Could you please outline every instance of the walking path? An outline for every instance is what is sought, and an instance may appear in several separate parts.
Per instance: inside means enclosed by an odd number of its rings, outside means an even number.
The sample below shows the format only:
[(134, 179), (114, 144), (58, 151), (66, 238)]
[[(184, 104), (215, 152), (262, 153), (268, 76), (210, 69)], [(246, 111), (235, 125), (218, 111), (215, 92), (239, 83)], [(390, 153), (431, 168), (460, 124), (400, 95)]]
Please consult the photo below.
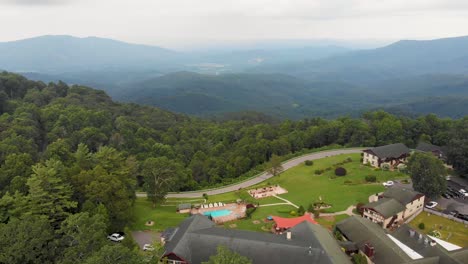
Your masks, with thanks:
[(298, 208), (300, 207), (294, 204), (290, 201), (281, 197), (277, 196), (278, 195), (273, 195), (273, 197), (277, 198), (284, 201), (288, 204), (289, 204), (294, 207), (297, 208)]
[[(201, 190), (197, 191), (174, 193), (169, 193), (165, 198), (197, 198), (201, 197), (205, 193), (209, 195), (216, 195), (239, 190), (240, 189), (244, 189), (262, 182), (274, 176), (266, 172), (264, 172), (255, 177), (242, 182), (238, 183), (215, 189)], [(360, 153), (364, 148), (349, 148), (347, 149), (342, 149), (322, 151), (304, 155), (284, 162), (282, 165), (285, 170), (289, 169), (303, 163), (304, 161), (309, 160), (313, 160), (344, 154)], [(137, 193), (136, 196), (139, 197), (146, 197), (146, 193)]]
[(354, 205), (349, 206), (345, 211), (343, 211), (332, 213), (320, 213), (320, 216), (334, 216), (344, 214), (346, 214), (350, 216), (354, 215), (353, 210), (357, 207)]
[(270, 206), (285, 205), (293, 205), (290, 203), (275, 203), (273, 204), (267, 204), (257, 206), (259, 207), (266, 207)]

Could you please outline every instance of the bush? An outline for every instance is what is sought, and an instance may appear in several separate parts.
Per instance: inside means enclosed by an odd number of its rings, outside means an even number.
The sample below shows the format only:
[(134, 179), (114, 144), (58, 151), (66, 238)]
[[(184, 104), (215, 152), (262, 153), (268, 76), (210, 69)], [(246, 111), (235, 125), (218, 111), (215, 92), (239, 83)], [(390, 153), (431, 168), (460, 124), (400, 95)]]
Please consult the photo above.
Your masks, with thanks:
[(291, 210), (289, 214), (292, 216), (296, 216), (297, 214), (297, 212), (293, 210), (292, 211)]
[(364, 159), (362, 158), (360, 158), (360, 163), (363, 163)]
[(314, 216), (314, 218), (318, 219), (320, 216), (320, 210), (314, 210), (313, 214)]
[(313, 165), (313, 161), (311, 160), (306, 160), (305, 163), (306, 166), (312, 166)]
[(204, 195), (202, 195), (205, 200), (208, 200), (208, 194), (204, 193), (202, 194)]
[(425, 225), (422, 221), (421, 223), (419, 223), (418, 227), (419, 229), (424, 230), (425, 229)]
[(364, 208), (363, 210), (363, 206), (365, 206), (365, 204), (363, 203), (359, 203), (356, 205), (356, 209), (358, 213), (362, 215)]
[(342, 236), (341, 232), (337, 231), (334, 232), (335, 239), (339, 240), (337, 241), (342, 241), (343, 239), (343, 234)]
[(354, 254), (352, 257), (352, 262), (356, 264), (367, 264), (368, 262), (367, 263), (367, 259), (364, 255), (357, 253), (359, 254)]
[(308, 209), (307, 211), (311, 213), (315, 211), (313, 204), (309, 204)]
[(381, 165), (381, 169), (384, 171), (386, 171), (390, 170), (391, 166), (389, 163), (382, 163)]
[(320, 169), (316, 169), (318, 170), (315, 170), (315, 174), (317, 175), (321, 175), (324, 171)]
[(347, 185), (354, 183), (350, 180), (346, 180), (345, 179), (344, 184), (349, 184)]
[(246, 212), (246, 217), (249, 218), (250, 218), (253, 212), (255, 212), (256, 208), (257, 207), (251, 207), (247, 209)]
[(345, 161), (348, 163), (353, 161), (351, 157), (347, 157)]
[(337, 167), (335, 170), (335, 175), (338, 176), (345, 176), (347, 172), (345, 168), (341, 167)]
[(368, 175), (366, 176), (365, 177), (365, 181), (368, 182), (376, 182), (377, 179), (375, 175)]
[(325, 171), (329, 171), (333, 169), (331, 167), (327, 167), (326, 169), (325, 167)]
[(302, 205), (300, 206), (299, 207), (297, 212), (299, 216), (303, 216), (305, 214), (305, 210), (303, 206)]

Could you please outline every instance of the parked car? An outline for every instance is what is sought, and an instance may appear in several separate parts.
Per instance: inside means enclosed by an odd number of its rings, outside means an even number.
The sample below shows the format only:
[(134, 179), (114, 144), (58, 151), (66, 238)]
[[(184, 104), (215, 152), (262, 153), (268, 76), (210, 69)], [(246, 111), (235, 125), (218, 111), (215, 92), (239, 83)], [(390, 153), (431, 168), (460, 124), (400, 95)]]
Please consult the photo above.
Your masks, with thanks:
[(466, 190), (462, 189), (460, 189), (459, 192), (463, 198), (464, 195), (464, 197), (468, 197), (468, 192)]
[(456, 210), (454, 210), (448, 213), (448, 214), (452, 216), (455, 216), (460, 213)]
[(453, 198), (452, 197), (449, 193), (445, 192), (447, 193), (442, 194), (442, 198), (443, 197), (447, 199)]
[(150, 244), (144, 244), (143, 249), (145, 251), (154, 251), (154, 247)]
[(394, 185), (394, 182), (392, 181), (386, 181), (388, 182), (384, 182), (383, 185), (385, 187), (390, 187)]
[(108, 235), (107, 238), (112, 241), (115, 242), (120, 242), (124, 239), (124, 235), (123, 235), (119, 233), (115, 233)]
[(427, 208), (431, 209), (435, 208), (438, 204), (437, 202), (433, 201), (429, 202), (424, 206)]
[(468, 221), (468, 215), (466, 214), (462, 214), (458, 213), (460, 214), (455, 215), (455, 217), (461, 219), (465, 221)]

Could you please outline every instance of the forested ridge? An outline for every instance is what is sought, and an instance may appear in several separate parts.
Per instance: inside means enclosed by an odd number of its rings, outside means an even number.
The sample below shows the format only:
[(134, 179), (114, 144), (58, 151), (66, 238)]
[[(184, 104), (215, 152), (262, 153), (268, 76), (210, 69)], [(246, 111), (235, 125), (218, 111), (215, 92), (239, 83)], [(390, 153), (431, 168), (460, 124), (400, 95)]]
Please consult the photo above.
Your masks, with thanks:
[(69, 86), (61, 82), (48, 84), (28, 80), (20, 75), (4, 72), (0, 76), (0, 197), (0, 263), (100, 263), (101, 259), (119, 258), (118, 263), (140, 263), (131, 241), (111, 246), (105, 237), (106, 233), (124, 229), (131, 220), (131, 212), (137, 188), (146, 188), (153, 183), (141, 184), (147, 176), (162, 168), (166, 168), (170, 184), (165, 187), (169, 191), (193, 190), (219, 183), (228, 183), (269, 160), (272, 155), (284, 156), (310, 149), (336, 144), (344, 146), (373, 146), (402, 142), (413, 148), (421, 140), (448, 147), (449, 160), (461, 174), (466, 175), (468, 166), (468, 117), (459, 120), (441, 119), (432, 114), (414, 119), (395, 116), (382, 111), (370, 112), (359, 118), (342, 117), (334, 120), (315, 118), (296, 121), (271, 122), (254, 113), (249, 113), (240, 119), (215, 122), (172, 113), (157, 108), (113, 102), (104, 92), (77, 85)]

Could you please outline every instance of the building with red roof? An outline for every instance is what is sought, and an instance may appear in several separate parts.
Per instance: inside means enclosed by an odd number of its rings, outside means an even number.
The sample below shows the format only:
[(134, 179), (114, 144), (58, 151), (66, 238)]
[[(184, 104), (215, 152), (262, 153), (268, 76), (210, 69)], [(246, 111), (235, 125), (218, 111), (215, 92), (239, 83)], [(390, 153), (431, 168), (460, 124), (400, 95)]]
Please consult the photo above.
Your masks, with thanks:
[(317, 224), (317, 222), (315, 221), (310, 213), (305, 213), (304, 215), (299, 217), (293, 218), (285, 218), (276, 216), (272, 216), (273, 221), (275, 222), (274, 229), (278, 232), (282, 232), (295, 226), (305, 221), (309, 222), (313, 224)]

